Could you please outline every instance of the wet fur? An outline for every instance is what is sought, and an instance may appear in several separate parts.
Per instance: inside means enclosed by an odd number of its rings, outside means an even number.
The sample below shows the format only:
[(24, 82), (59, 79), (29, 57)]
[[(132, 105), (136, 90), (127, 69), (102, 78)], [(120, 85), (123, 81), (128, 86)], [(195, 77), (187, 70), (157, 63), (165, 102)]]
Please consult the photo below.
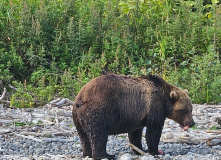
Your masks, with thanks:
[[(158, 154), (158, 146), (162, 130), (166, 117), (173, 119), (182, 125), (188, 125), (190, 126), (194, 123), (191, 115), (192, 109), (191, 101), (185, 91), (167, 83), (160, 77), (151, 75), (134, 78), (127, 76), (112, 74), (108, 74), (96, 78), (89, 82), (81, 89), (76, 98), (73, 108), (73, 119), (77, 129), (82, 145), (83, 151), (83, 155), (99, 159), (104, 158), (113, 159), (114, 157), (106, 153), (106, 146), (108, 135), (123, 133), (128, 133), (130, 142), (142, 150), (141, 140), (143, 127), (147, 127), (146, 134), (146, 139), (148, 147), (148, 151), (153, 155)], [(188, 111), (184, 118), (181, 112), (178, 111), (184, 109)], [(171, 91), (175, 91), (178, 97), (171, 95)]]

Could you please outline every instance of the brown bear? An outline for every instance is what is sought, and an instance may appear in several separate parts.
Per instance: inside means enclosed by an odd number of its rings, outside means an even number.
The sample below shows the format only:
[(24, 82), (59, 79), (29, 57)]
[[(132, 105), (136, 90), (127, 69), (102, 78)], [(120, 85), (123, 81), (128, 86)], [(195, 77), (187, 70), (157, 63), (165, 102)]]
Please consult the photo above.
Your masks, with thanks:
[(108, 74), (96, 78), (84, 85), (78, 94), (75, 101), (72, 112), (75, 125), (81, 141), (83, 152), (83, 156), (88, 156), (97, 160), (103, 158), (114, 159), (114, 156), (106, 154), (106, 144), (108, 139), (108, 135), (114, 135), (122, 133), (128, 133), (130, 142), (131, 143), (141, 149), (142, 149), (141, 141), (143, 128), (146, 127), (146, 140), (149, 153), (153, 155), (158, 154), (158, 146), (162, 131), (165, 119), (167, 117), (174, 120), (186, 129), (187, 129), (195, 124), (192, 117), (192, 107), (191, 100), (185, 90), (182, 90), (168, 83), (158, 76), (154, 75), (150, 75), (133, 78), (128, 76), (112, 74)]

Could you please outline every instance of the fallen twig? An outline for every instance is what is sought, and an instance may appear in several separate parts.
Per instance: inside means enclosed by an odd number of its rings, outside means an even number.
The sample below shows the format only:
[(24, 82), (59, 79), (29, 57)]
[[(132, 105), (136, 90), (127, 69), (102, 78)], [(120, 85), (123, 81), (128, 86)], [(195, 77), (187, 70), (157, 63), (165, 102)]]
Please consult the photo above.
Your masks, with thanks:
[(206, 133), (214, 133), (221, 134), (221, 130), (206, 130)]
[(51, 142), (57, 142), (66, 143), (74, 141), (73, 139), (67, 139), (53, 138), (47, 138), (49, 139), (44, 139), (44, 142), (50, 143)]
[(38, 142), (42, 142), (42, 140), (41, 139), (33, 138), (35, 137), (28, 135), (30, 136), (27, 136), (19, 134), (14, 133), (14, 135), (18, 136), (19, 137), (30, 139)]
[(130, 142), (129, 146), (136, 151), (142, 155), (144, 155), (146, 153), (140, 149), (131, 143)]

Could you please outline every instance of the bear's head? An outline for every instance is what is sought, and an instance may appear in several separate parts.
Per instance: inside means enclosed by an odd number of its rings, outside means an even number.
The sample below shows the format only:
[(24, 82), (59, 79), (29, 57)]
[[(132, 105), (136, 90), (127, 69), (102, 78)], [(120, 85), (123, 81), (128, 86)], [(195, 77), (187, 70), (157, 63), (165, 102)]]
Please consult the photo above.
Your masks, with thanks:
[(193, 108), (190, 97), (188, 96), (188, 92), (189, 91), (185, 90), (175, 89), (177, 90), (172, 90), (170, 93), (170, 98), (172, 99), (173, 103), (171, 110), (170, 108), (170, 113), (168, 117), (169, 118), (180, 124), (181, 127), (185, 130), (186, 130), (190, 127), (191, 127), (196, 124), (195, 123), (192, 116), (192, 110)]

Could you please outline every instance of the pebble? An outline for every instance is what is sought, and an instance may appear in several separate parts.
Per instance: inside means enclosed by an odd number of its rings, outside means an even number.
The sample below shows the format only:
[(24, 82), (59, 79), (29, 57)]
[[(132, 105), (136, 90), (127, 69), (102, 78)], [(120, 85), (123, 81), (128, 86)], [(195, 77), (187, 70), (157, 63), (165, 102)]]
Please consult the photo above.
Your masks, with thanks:
[(171, 158), (169, 154), (166, 154), (163, 159), (164, 160), (171, 160)]
[(173, 126), (173, 125), (177, 124), (172, 120), (170, 120), (169, 123), (169, 125)]
[(203, 112), (203, 109), (202, 108), (198, 108), (196, 112), (197, 113), (199, 114)]
[(124, 154), (120, 157), (120, 160), (132, 160), (132, 156), (128, 153)]
[[(22, 117), (21, 121), (25, 123), (30, 122), (34, 123), (34, 125), (17, 127), (15, 131), (10, 133), (0, 135), (0, 160), (21, 160), (19, 159), (28, 160), (44, 160), (57, 159), (61, 160), (65, 159), (72, 160), (92, 160), (92, 158), (87, 157), (81, 159), (82, 151), (80, 140), (73, 122), (72, 118), (67, 115), (63, 109), (54, 107), (50, 109), (45, 108), (23, 109), (9, 109), (0, 108), (0, 115), (6, 115), (8, 114)], [(207, 146), (204, 142), (197, 145), (190, 145), (183, 143), (166, 143), (160, 142), (159, 147), (166, 155), (162, 155), (154, 156), (146, 154), (142, 156), (138, 156), (134, 155), (129, 146), (129, 142), (127, 134), (122, 134), (115, 136), (109, 136), (107, 146), (107, 150), (108, 154), (114, 154), (118, 160), (167, 160), (203, 160), (207, 159), (216, 160), (221, 160), (221, 146), (219, 145), (211, 147)], [(54, 136), (53, 138), (72, 139), (72, 141), (62, 143), (60, 142), (40, 142), (30, 139), (16, 136), (14, 133), (19, 134), (23, 128), (31, 132), (40, 133), (47, 131), (49, 132), (55, 130), (59, 131), (66, 130), (73, 133), (69, 136), (63, 137)], [(162, 137), (168, 138), (175, 138), (175, 133), (181, 130), (178, 124), (172, 120), (168, 120), (165, 124)], [(221, 113), (220, 110), (214, 109), (209, 110), (209, 109), (204, 110), (200, 109), (194, 110), (194, 112), (202, 114), (207, 111), (213, 113)], [(14, 129), (14, 125), (2, 124), (1, 129)], [(215, 124), (207, 125), (198, 125), (197, 128), (201, 129), (216, 125)], [(203, 115), (201, 116), (195, 116), (194, 119), (204, 120), (209, 118)], [(146, 143), (145, 138), (143, 138), (142, 143), (144, 150), (148, 149)], [(41, 122), (41, 117), (48, 121), (57, 122), (49, 125), (48, 122)], [(46, 139), (49, 137), (34, 137), (38, 139)], [(190, 133), (185, 132), (183, 135), (187, 137)], [(143, 133), (145, 135), (145, 128)]]
[(145, 155), (147, 156), (143, 156), (142, 155), (141, 160), (155, 160), (155, 157), (151, 155)]
[(35, 124), (36, 124), (40, 121), (37, 119), (35, 119), (31, 121)]

